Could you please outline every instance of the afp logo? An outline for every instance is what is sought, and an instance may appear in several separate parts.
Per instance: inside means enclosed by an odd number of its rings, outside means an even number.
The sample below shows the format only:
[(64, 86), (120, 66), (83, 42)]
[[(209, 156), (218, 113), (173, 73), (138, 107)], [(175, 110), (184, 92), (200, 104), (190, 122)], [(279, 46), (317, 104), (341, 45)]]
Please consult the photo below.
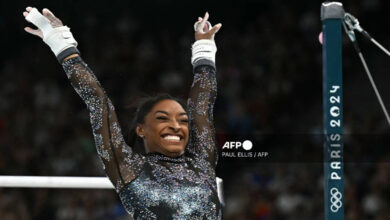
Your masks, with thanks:
[(234, 141), (228, 141), (223, 145), (222, 149), (238, 149), (242, 147), (244, 150), (248, 151), (252, 149), (253, 145), (251, 141), (250, 140), (246, 140), (242, 142)]

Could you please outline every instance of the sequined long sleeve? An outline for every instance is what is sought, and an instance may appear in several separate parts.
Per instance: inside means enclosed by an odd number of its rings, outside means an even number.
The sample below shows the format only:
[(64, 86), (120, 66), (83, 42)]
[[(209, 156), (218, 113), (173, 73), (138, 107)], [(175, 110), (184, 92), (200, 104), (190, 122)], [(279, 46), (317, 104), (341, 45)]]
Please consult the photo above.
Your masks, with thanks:
[(62, 65), (71, 83), (75, 90), (86, 104), (90, 115), (90, 120), (95, 141), (97, 152), (103, 163), (103, 166), (108, 176), (118, 192), (122, 187), (136, 178), (141, 170), (142, 164), (142, 156), (137, 154), (125, 143), (115, 111), (114, 107), (107, 95), (94, 74), (84, 61), (80, 57), (76, 57), (64, 61)]
[(193, 154), (201, 160), (209, 162), (213, 170), (217, 163), (217, 153), (215, 137), (215, 130), (213, 120), (213, 108), (217, 93), (216, 70), (214, 63), (207, 60), (198, 60), (194, 66), (194, 76), (189, 96), (188, 103), (189, 112), (191, 127), (191, 141), (188, 148), (188, 151)]

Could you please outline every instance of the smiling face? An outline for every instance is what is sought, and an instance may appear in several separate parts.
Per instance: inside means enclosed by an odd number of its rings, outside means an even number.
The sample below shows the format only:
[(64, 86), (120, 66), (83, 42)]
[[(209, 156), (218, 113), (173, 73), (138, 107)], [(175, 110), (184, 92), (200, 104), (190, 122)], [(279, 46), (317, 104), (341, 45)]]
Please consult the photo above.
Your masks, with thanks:
[(167, 156), (176, 157), (184, 153), (185, 148), (188, 142), (189, 131), (188, 126), (188, 115), (180, 104), (174, 100), (167, 99), (157, 102), (151, 110), (146, 116), (143, 124), (138, 124), (136, 130), (137, 134), (141, 137), (143, 137), (145, 148), (147, 153), (152, 152), (157, 152)]

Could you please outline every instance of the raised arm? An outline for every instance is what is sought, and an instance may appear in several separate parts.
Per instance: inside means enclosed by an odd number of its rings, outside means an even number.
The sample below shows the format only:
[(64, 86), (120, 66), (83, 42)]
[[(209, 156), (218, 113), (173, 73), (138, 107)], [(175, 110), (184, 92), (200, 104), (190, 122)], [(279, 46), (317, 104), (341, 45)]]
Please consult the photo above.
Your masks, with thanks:
[(113, 105), (91, 69), (87, 65), (81, 58), (76, 48), (77, 44), (68, 28), (47, 9), (43, 9), (43, 17), (35, 8), (27, 7), (24, 13), (25, 19), (36, 25), (39, 29), (24, 28), (27, 32), (41, 37), (50, 47), (63, 67), (73, 87), (85, 103), (88, 109), (97, 151), (103, 163), (105, 170), (111, 181), (118, 191), (126, 184), (136, 178), (142, 166), (142, 157), (134, 153), (130, 147), (125, 143)]
[(188, 102), (188, 106), (191, 123), (191, 141), (189, 147), (189, 151), (202, 159), (210, 162), (213, 167), (215, 167), (217, 162), (217, 154), (213, 116), (213, 108), (217, 93), (215, 58), (216, 48), (214, 40), (215, 33), (220, 29), (222, 25), (218, 24), (211, 28), (211, 24), (207, 20), (209, 15), (206, 13), (204, 18), (199, 18), (197, 23), (195, 25), (195, 37), (196, 41), (192, 48), (192, 61), (194, 73), (194, 77), (189, 96)]

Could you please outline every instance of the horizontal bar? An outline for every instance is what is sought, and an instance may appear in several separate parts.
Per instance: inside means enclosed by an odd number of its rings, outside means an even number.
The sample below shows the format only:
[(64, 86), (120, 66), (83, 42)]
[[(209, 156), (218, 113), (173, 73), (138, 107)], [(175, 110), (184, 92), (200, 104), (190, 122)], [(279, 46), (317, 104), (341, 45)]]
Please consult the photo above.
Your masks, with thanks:
[[(115, 189), (111, 182), (107, 177), (77, 177), (55, 176), (20, 176), (0, 175), (0, 188), (4, 187), (21, 188), (72, 188), (95, 189)], [(218, 177), (216, 179), (219, 197), (222, 197), (222, 188), (223, 180)]]
[(0, 187), (25, 188), (72, 188), (95, 189), (114, 189), (114, 187), (110, 181), (107, 177), (71, 177), (49, 176), (0, 176)]

